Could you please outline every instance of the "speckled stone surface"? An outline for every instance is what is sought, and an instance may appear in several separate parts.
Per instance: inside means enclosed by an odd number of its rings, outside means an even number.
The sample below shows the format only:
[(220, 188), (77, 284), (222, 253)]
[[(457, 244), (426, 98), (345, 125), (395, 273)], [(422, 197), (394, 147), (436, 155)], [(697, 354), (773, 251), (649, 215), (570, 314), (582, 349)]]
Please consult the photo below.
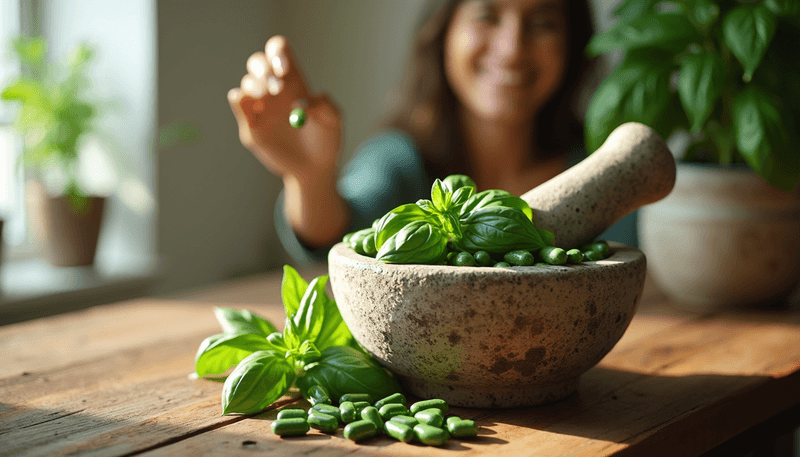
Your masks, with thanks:
[(616, 243), (610, 243), (613, 254), (606, 260), (565, 266), (497, 268), (383, 264), (355, 253), (341, 242), (329, 252), (330, 283), (343, 318), (355, 337), (377, 360), (399, 376), (409, 392), (424, 398), (439, 397), (456, 406), (487, 408), (523, 407), (556, 401), (575, 392), (580, 375), (600, 361), (620, 339), (635, 313), (645, 280), (646, 260), (641, 251)]
[(665, 143), (653, 129), (638, 123), (626, 123), (614, 130), (604, 144), (596, 151), (578, 164), (521, 196), (535, 210), (534, 223), (555, 233), (555, 245), (566, 249), (579, 246), (593, 240), (624, 216), (644, 205), (662, 199), (672, 190), (676, 176), (675, 161)]

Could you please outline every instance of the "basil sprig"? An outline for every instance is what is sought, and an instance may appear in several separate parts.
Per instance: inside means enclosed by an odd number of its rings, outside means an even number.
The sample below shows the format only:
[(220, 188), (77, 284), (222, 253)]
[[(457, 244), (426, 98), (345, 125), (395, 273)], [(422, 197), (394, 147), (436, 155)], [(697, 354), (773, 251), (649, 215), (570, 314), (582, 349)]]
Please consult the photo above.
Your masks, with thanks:
[[(216, 308), (214, 313), (224, 333), (207, 337), (201, 344), (196, 355), (195, 368), (197, 376), (213, 380), (224, 380), (222, 395), (222, 414), (238, 413), (250, 414), (259, 412), (286, 394), (295, 385), (307, 399), (309, 386), (321, 385), (331, 392), (358, 392), (371, 393), (376, 399), (401, 390), (397, 380), (359, 347), (343, 320), (336, 304), (325, 292), (328, 276), (320, 276), (308, 283), (288, 264), (284, 269), (281, 293), (287, 317), (283, 332), (279, 332), (268, 320), (249, 311), (226, 308)], [(224, 374), (234, 366), (229, 376)]]
[(553, 233), (536, 227), (533, 222), (533, 211), (524, 200), (503, 190), (491, 189), (476, 193), (475, 181), (464, 175), (451, 175), (442, 180), (436, 179), (433, 184), (430, 199), (423, 199), (414, 203), (398, 206), (373, 223), (372, 227), (345, 235), (344, 240), (359, 254), (373, 256), (380, 262), (393, 263), (444, 264), (449, 253), (455, 250), (473, 252), (481, 251), (496, 254), (502, 254), (511, 250), (534, 250), (554, 244)]

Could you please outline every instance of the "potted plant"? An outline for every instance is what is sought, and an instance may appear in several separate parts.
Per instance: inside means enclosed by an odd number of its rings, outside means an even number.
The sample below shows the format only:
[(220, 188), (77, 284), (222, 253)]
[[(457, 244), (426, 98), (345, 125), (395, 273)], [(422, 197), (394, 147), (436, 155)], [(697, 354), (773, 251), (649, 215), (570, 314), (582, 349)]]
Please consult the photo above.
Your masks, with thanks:
[[(3, 101), (19, 102), (19, 109), (15, 121), (15, 127), (23, 137), (22, 163), (36, 175), (37, 185), (28, 187), (34, 194), (35, 205), (40, 210), (34, 215), (43, 228), (44, 244), (48, 260), (55, 266), (92, 265), (95, 256), (106, 197), (89, 195), (83, 189), (78, 178), (81, 142), (93, 128), (92, 124), (97, 114), (97, 105), (91, 102), (83, 95), (88, 85), (87, 68), (93, 57), (93, 49), (85, 43), (77, 46), (70, 57), (65, 74), (60, 67), (46, 61), (46, 44), (45, 39), (22, 37), (13, 41), (11, 49), (22, 65), (22, 75), (4, 87), (2, 94)], [(58, 177), (53, 179), (43, 182), (49, 175)]]
[(797, 53), (800, 40), (800, 0), (733, 1), (695, 0), (674, 1), (626, 0), (615, 10), (619, 23), (590, 41), (587, 51), (594, 56), (621, 51), (622, 61), (601, 83), (588, 106), (585, 132), (588, 151), (594, 151), (614, 128), (625, 121), (648, 123), (665, 138), (682, 140), (684, 147), (672, 149), (679, 161), (676, 185), (669, 197), (639, 211), (639, 237), (648, 256), (651, 275), (676, 302), (707, 309), (716, 307), (786, 302), (800, 280), (800, 128), (800, 60)]

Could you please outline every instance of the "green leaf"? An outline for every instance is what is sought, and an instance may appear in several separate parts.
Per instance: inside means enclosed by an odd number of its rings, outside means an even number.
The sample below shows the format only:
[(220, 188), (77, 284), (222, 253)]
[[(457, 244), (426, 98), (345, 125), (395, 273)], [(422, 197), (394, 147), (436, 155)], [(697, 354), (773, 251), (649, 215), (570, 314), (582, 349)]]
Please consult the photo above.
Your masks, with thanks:
[(325, 388), (332, 398), (337, 398), (346, 393), (368, 393), (375, 399), (383, 398), (394, 393), (401, 392), (401, 387), (396, 379), (371, 357), (363, 352), (351, 347), (336, 346), (326, 349), (314, 366), (306, 370), (306, 375), (298, 380), (297, 384), (303, 396), (307, 397), (308, 389), (316, 384)]
[(297, 357), (305, 364), (314, 363), (321, 355), (321, 353), (317, 347), (311, 341), (305, 340), (301, 345), (297, 351)]
[(325, 287), (329, 276), (323, 275), (313, 279), (306, 289), (304, 294), (300, 302), (299, 308), (293, 319), (297, 327), (299, 340), (306, 340), (315, 341), (323, 325), (323, 320), (325, 315), (324, 304)]
[(49, 109), (48, 97), (49, 97), (47, 90), (40, 82), (27, 78), (20, 78), (7, 85), (0, 96), (3, 100), (12, 101), (16, 100), (34, 107), (45, 110)]
[(237, 334), (246, 333), (259, 335), (265, 337), (272, 333), (277, 331), (276, 327), (264, 318), (247, 310), (235, 310), (230, 308), (216, 307), (214, 313), (224, 333), (229, 334)]
[(725, 15), (722, 24), (723, 28), (724, 42), (744, 68), (743, 80), (747, 82), (751, 80), (753, 72), (757, 69), (775, 33), (777, 22), (775, 14), (763, 5), (739, 5)]
[(47, 43), (45, 39), (41, 37), (20, 37), (12, 41), (12, 48), (22, 62), (32, 67), (36, 67), (44, 61), (47, 50)]
[(554, 246), (555, 238), (553, 233), (545, 229), (540, 228), (536, 228), (537, 231), (543, 242), (545, 246)]
[(295, 376), (293, 364), (286, 360), (283, 355), (274, 351), (259, 351), (252, 354), (240, 362), (224, 383), (222, 394), (222, 403), (223, 415), (234, 413), (248, 414), (259, 413), (284, 395), (294, 382)]
[(518, 209), (503, 207), (489, 207), (471, 213), (462, 221), (462, 238), (453, 244), (457, 249), (472, 252), (483, 250), (492, 253), (504, 253), (514, 250), (533, 250), (543, 248), (546, 244), (539, 232), (527, 215)]
[(624, 51), (642, 48), (653, 48), (676, 52), (682, 51), (691, 43), (701, 42), (702, 38), (698, 31), (684, 15), (672, 13), (653, 13), (639, 16), (629, 21), (620, 22), (605, 32), (592, 38), (587, 47), (587, 52), (593, 56), (609, 52), (620, 50)]
[(454, 175), (449, 175), (442, 181), (445, 188), (451, 192), (455, 194), (457, 190), (466, 187), (472, 187), (473, 189), (477, 189), (477, 187), (473, 180), (467, 175), (459, 174), (452, 174)]
[(475, 189), (470, 186), (465, 186), (457, 189), (453, 194), (452, 200), (452, 204), (450, 210), (457, 214), (460, 212), (461, 208), (475, 193)]
[(800, 15), (800, 1), (796, 0), (765, 0), (764, 5), (777, 15), (784, 16), (793, 16)]
[(281, 289), (281, 295), (286, 314), (296, 314), (300, 305), (300, 301), (308, 286), (308, 284), (298, 273), (294, 268), (288, 265), (284, 265), (284, 271)]
[(651, 7), (659, 0), (623, 0), (616, 8), (613, 14), (626, 20), (634, 19), (641, 16), (652, 8)]
[(449, 207), (450, 201), (452, 197), (452, 193), (445, 189), (443, 185), (441, 180), (436, 179), (432, 185), (431, 196), (431, 200), (435, 208), (440, 212), (445, 212)]
[(771, 97), (751, 84), (736, 96), (733, 107), (734, 123), (736, 130), (736, 144), (740, 153), (751, 168), (764, 178), (770, 184), (787, 191), (794, 191), (800, 182), (800, 155), (791, 143), (789, 134), (784, 124), (785, 119)]
[(300, 332), (294, 320), (294, 315), (288, 315), (285, 321), (283, 336), (284, 336), (284, 341), (289, 350), (293, 350), (299, 348), (302, 342), (302, 340), (300, 336)]
[(379, 222), (376, 231), (376, 248), (379, 250), (387, 240), (411, 222), (421, 220), (421, 221), (434, 222), (434, 218), (417, 204), (406, 204), (398, 207), (385, 214)]
[(520, 210), (531, 220), (533, 216), (533, 212), (527, 202), (519, 197), (513, 195), (506, 191), (497, 189), (489, 189), (473, 195), (461, 206), (459, 215), (461, 219), (465, 218), (471, 213), (489, 207), (505, 207), (516, 208)]
[(682, 61), (678, 89), (680, 99), (691, 122), (693, 132), (699, 132), (706, 120), (710, 115), (720, 95), (725, 82), (725, 67), (721, 57), (716, 53), (701, 52), (687, 57)]
[(720, 10), (718, 5), (713, 0), (695, 0), (693, 10), (693, 15), (696, 22), (707, 27), (715, 21), (719, 15)]
[(215, 375), (223, 373), (254, 352), (261, 350), (274, 349), (272, 344), (263, 336), (252, 334), (219, 334), (206, 338), (200, 345), (195, 358), (195, 370), (198, 376)]
[(412, 221), (385, 242), (378, 252), (376, 259), (381, 262), (388, 263), (403, 263), (434, 264), (439, 262), (446, 253), (447, 238), (442, 230), (424, 221)]
[(321, 352), (332, 346), (343, 346), (353, 344), (354, 339), (351, 333), (342, 318), (336, 302), (325, 293), (320, 298), (324, 312), (322, 328), (316, 338), (313, 342)]

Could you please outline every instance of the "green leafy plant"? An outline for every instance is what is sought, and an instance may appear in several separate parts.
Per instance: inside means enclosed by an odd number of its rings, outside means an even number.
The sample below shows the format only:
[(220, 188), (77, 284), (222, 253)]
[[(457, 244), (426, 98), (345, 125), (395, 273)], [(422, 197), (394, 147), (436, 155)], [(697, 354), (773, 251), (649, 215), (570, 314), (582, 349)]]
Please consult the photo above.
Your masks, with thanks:
[[(281, 295), (287, 317), (282, 333), (266, 319), (249, 311), (216, 307), (215, 315), (224, 333), (208, 337), (201, 344), (195, 357), (195, 370), (198, 377), (224, 381), (222, 396), (222, 414), (238, 413), (250, 414), (259, 412), (289, 392), (295, 385), (304, 397), (308, 398), (308, 388), (318, 384), (337, 397), (342, 393), (352, 392), (369, 393), (375, 398), (381, 398), (401, 390), (396, 379), (358, 346), (343, 320), (336, 304), (325, 292), (328, 276), (320, 276), (308, 283), (288, 264), (284, 269)], [(225, 375), (231, 367), (235, 367), (229, 375)]]
[(552, 232), (535, 227), (532, 218), (534, 213), (525, 201), (502, 190), (493, 189), (475, 193), (476, 184), (466, 175), (451, 175), (442, 180), (436, 179), (432, 187), (430, 200), (424, 199), (411, 204), (401, 205), (374, 222), (372, 227), (348, 234), (342, 239), (360, 254), (374, 256), (379, 262), (392, 263), (442, 264), (446, 262), (448, 254), (457, 251), (479, 252), (501, 254), (514, 249), (536, 250), (554, 243)]
[(22, 134), (23, 144), (22, 163), (31, 168), (40, 170), (50, 166), (59, 166), (67, 177), (63, 191), (76, 211), (85, 210), (88, 199), (78, 184), (77, 177), (79, 141), (94, 128), (92, 124), (98, 114), (98, 104), (90, 101), (84, 95), (89, 83), (86, 72), (94, 54), (93, 48), (85, 43), (75, 48), (69, 58), (65, 76), (56, 65), (48, 63), (46, 59), (47, 43), (42, 37), (20, 37), (12, 42), (12, 51), (23, 67), (22, 75), (8, 84), (2, 91), (1, 97), (5, 101), (20, 103), (20, 109), (15, 121), (15, 128)]
[(800, 96), (800, 63), (796, 46), (800, 39), (800, 0), (737, 1), (731, 0), (683, 0), (679, 1), (625, 0), (614, 13), (620, 18), (619, 23), (590, 41), (587, 51), (591, 56), (622, 50), (623, 60), (600, 85), (591, 100), (587, 114), (585, 132), (587, 149), (594, 152), (614, 129), (624, 122), (635, 121), (650, 125), (665, 138), (679, 129), (690, 133), (690, 143), (683, 160), (727, 164), (744, 162), (770, 184), (785, 190), (794, 190), (800, 182), (800, 138), (798, 131)]

